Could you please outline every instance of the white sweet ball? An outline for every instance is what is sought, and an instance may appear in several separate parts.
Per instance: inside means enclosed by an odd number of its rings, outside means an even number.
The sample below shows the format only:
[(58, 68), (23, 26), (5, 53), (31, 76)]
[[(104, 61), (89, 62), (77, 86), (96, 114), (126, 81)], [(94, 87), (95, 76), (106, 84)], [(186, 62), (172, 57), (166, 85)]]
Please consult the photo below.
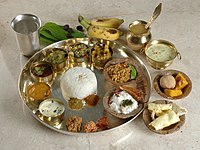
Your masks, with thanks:
[(176, 82), (175, 78), (171, 75), (165, 75), (161, 77), (160, 80), (160, 86), (165, 89), (165, 88), (170, 89), (171, 89), (175, 88)]

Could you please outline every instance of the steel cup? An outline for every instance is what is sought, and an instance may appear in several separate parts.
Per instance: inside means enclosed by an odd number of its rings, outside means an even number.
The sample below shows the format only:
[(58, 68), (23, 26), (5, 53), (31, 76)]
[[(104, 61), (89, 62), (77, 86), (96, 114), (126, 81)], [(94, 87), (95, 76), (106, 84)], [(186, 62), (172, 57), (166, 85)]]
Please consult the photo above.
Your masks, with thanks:
[(41, 21), (37, 16), (30, 14), (23, 14), (16, 16), (11, 22), (11, 26), (15, 32), (16, 36), (16, 38), (20, 52), (25, 56), (31, 56), (38, 51), (40, 47), (39, 42), (39, 34), (38, 32), (41, 25)]

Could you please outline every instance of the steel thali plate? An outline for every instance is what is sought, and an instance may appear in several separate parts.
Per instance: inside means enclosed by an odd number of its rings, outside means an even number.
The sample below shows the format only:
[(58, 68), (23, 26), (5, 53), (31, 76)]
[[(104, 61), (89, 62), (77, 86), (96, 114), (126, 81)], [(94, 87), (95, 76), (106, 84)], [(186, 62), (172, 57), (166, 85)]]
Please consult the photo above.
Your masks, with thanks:
[(40, 122), (46, 126), (56, 131), (66, 134), (72, 135), (87, 134), (83, 131), (76, 133), (67, 131), (65, 125), (66, 119), (72, 115), (76, 115), (82, 117), (83, 121), (82, 123), (83, 125), (89, 121), (93, 121), (96, 122), (99, 118), (103, 116), (107, 116), (109, 121), (109, 127), (107, 130), (99, 131), (97, 132), (105, 132), (116, 129), (132, 121), (144, 110), (145, 104), (143, 106), (137, 113), (136, 115), (127, 119), (120, 119), (113, 116), (106, 112), (104, 108), (102, 100), (105, 93), (112, 85), (105, 80), (102, 71), (97, 69), (90, 64), (81, 64), (82, 67), (86, 67), (92, 70), (95, 74), (97, 78), (97, 89), (98, 89), (97, 93), (100, 99), (97, 105), (92, 107), (85, 107), (79, 111), (68, 108), (66, 102), (63, 97), (60, 88), (60, 79), (64, 73), (57, 74), (56, 78), (52, 86), (52, 93), (51, 97), (59, 99), (63, 101), (66, 107), (65, 109), (64, 120), (58, 125), (52, 125), (48, 123), (41, 119), (38, 115), (38, 107), (29, 102), (27, 98), (26, 93), (27, 86), (33, 83), (35, 81), (31, 77), (30, 72), (30, 68), (31, 64), (38, 61), (42, 61), (45, 59), (44, 53), (48, 51), (49, 48), (62, 48), (64, 49), (70, 44), (84, 43), (90, 47), (93, 47), (97, 43), (108, 43), (110, 48), (112, 48), (113, 52), (113, 58), (126, 58), (128, 57), (135, 60), (141, 68), (142, 78), (138, 84), (142, 84), (142, 89), (144, 93), (146, 101), (148, 101), (150, 96), (151, 90), (151, 80), (150, 75), (146, 67), (142, 61), (135, 52), (134, 52), (129, 48), (122, 45), (116, 42), (99, 39), (91, 38), (74, 38), (76, 39), (71, 39), (58, 42), (48, 46), (43, 49), (32, 56), (24, 66), (20, 74), (19, 79), (18, 85), (19, 93), (23, 102), (28, 108), (34, 117)]

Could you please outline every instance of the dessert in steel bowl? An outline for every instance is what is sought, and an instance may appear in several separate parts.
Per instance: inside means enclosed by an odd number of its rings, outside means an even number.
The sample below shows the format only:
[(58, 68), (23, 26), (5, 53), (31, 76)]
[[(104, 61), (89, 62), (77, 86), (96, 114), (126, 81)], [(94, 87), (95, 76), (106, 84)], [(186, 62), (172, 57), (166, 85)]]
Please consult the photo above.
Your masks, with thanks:
[(146, 126), (152, 131), (159, 134), (167, 134), (172, 133), (180, 129), (180, 127), (184, 124), (185, 120), (185, 115), (187, 112), (188, 111), (184, 108), (179, 106), (174, 103), (164, 100), (156, 100), (156, 101), (149, 103), (148, 104), (148, 105), (143, 112), (143, 119)]
[(161, 72), (155, 76), (153, 83), (155, 89), (158, 94), (165, 98), (172, 99), (172, 100), (181, 99), (187, 96), (188, 96), (191, 91), (192, 87), (192, 83), (189, 77), (184, 73), (180, 71), (174, 70), (168, 70)]

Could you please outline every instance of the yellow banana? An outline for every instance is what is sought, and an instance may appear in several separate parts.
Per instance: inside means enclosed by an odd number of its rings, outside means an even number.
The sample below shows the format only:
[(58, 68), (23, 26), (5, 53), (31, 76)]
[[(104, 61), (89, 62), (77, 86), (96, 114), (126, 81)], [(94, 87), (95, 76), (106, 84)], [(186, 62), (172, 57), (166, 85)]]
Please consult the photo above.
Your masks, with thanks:
[(122, 33), (120, 30), (114, 28), (106, 27), (99, 26), (93, 25), (91, 25), (91, 22), (83, 17), (81, 16), (79, 16), (78, 19), (79, 23), (87, 29), (88, 33), (89, 36), (92, 37), (99, 38), (107, 40), (115, 40), (119, 38)]
[(123, 19), (113, 18), (98, 18), (96, 19), (92, 19), (91, 21), (91, 25), (97, 26), (108, 27), (113, 28), (117, 28), (125, 21)]
[(105, 27), (97, 26), (90, 26), (88, 29), (88, 35), (91, 37), (99, 38), (107, 40), (112, 40), (110, 41), (116, 40), (120, 37), (121, 33), (121, 31), (117, 30), (119, 29)]

